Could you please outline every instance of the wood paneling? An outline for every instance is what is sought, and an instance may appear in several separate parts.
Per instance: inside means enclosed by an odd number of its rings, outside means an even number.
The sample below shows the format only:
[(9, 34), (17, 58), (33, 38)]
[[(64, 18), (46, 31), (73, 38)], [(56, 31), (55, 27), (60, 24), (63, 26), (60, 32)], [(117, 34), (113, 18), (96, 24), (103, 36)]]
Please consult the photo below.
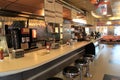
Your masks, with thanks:
[(63, 6), (62, 8), (63, 5), (56, 2), (55, 3), (55, 11), (59, 13), (62, 13), (63, 11)]
[(5, 8), (7, 5), (11, 3), (12, 2), (9, 2), (5, 0), (1, 0), (0, 2), (0, 6), (1, 8)]
[(77, 18), (77, 11), (73, 9), (71, 11), (71, 18), (73, 19)]
[(45, 0), (17, 0), (19, 1), (13, 0), (7, 0), (11, 2), (16, 1), (15, 3), (16, 3), (27, 6), (35, 8), (40, 9), (44, 7), (44, 3), (43, 5), (44, 1)]
[(51, 3), (46, 0), (45, 1), (45, 21), (55, 23), (63, 23), (63, 14), (62, 16), (63, 9), (62, 5), (58, 3), (53, 0), (53, 2)]
[(42, 14), (44, 6), (44, 0), (34, 0), (36, 1), (32, 0), (16, 0), (18, 1), (14, 0), (1, 0), (0, 2), (0, 6), (1, 8), (10, 10), (22, 12), (22, 11), (27, 12), (28, 12), (35, 14), (43, 16), (40, 14)]
[(55, 12), (54, 5), (55, 1), (53, 0), (53, 2), (52, 3), (47, 1), (48, 0), (45, 0), (45, 6), (44, 4), (45, 12), (45, 20), (46, 22), (50, 22), (54, 23), (55, 21)]
[(92, 10), (94, 10), (94, 6), (95, 5), (91, 4), (90, 0), (63, 0), (67, 2), (68, 2), (68, 3), (73, 5), (80, 9), (85, 10), (89, 12)]
[(55, 3), (55, 17), (56, 15), (55, 22), (58, 23), (63, 23), (63, 14), (62, 16), (63, 10), (63, 5), (56, 2)]
[(46, 0), (45, 0), (45, 4), (44, 7), (45, 5), (45, 10), (55, 11), (54, 6), (55, 0), (52, 1), (54, 2), (51, 3)]

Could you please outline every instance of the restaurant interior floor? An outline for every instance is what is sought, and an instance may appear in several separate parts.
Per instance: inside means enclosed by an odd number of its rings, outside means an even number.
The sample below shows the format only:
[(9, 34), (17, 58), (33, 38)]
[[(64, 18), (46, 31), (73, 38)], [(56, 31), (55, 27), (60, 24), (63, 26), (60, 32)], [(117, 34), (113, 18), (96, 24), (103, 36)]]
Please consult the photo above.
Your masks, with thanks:
[[(111, 45), (107, 45), (103, 44), (104, 47), (103, 48), (97, 55), (93, 63), (90, 64), (90, 71), (93, 76), (90, 78), (88, 78), (84, 77), (84, 74), (83, 76), (83, 80), (120, 80), (120, 78), (118, 79), (105, 79), (105, 74), (112, 75), (120, 77), (120, 44)], [(65, 79), (67, 78), (63, 76), (61, 71), (60, 73), (59, 73), (56, 75), (55, 76), (63, 78), (65, 80), (71, 80), (69, 79)], [(79, 79), (81, 78), (77, 77), (73, 80), (81, 80)], [(71, 65), (73, 65), (72, 63)]]

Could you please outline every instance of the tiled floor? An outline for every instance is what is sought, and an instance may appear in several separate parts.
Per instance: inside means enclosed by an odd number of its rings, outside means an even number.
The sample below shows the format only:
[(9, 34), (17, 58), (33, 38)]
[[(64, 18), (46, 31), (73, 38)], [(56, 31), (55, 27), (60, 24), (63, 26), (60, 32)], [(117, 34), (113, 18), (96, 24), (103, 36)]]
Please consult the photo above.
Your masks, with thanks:
[[(83, 75), (83, 80), (103, 80), (104, 74), (106, 74), (118, 76), (120, 77), (120, 45), (104, 45), (104, 48), (97, 54), (96, 58), (92, 64), (91, 62), (90, 68), (90, 72), (91, 72), (93, 76), (90, 78), (85, 78)], [(62, 74), (62, 72), (58, 74), (55, 76), (61, 77), (65, 80), (69, 80), (70, 79), (66, 79)], [(80, 80), (78, 76), (77, 78), (74, 79), (76, 80)]]

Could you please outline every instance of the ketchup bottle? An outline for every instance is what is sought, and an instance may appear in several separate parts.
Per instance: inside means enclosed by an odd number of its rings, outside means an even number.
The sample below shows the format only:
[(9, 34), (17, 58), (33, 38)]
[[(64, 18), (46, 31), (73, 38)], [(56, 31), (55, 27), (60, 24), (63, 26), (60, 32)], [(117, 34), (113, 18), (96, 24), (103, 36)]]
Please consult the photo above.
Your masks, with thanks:
[(0, 60), (3, 60), (4, 59), (3, 52), (3, 48), (0, 48)]

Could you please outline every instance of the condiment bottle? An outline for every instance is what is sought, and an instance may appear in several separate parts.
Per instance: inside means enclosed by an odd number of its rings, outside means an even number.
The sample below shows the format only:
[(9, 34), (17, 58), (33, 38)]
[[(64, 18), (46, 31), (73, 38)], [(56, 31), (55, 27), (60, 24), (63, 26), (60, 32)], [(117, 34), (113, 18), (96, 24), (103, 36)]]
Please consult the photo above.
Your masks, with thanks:
[(3, 52), (3, 48), (0, 48), (0, 60), (3, 60), (4, 58)]
[(50, 43), (48, 43), (47, 42), (46, 47), (47, 52), (50, 52)]

